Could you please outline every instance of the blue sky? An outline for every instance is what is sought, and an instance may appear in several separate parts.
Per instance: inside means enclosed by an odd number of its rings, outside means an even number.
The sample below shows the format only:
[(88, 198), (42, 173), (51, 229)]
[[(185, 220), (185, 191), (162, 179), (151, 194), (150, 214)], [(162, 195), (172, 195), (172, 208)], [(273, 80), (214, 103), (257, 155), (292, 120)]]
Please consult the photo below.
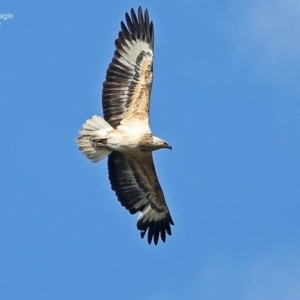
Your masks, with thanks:
[[(248, 300), (300, 300), (300, 203), (300, 82), (300, 4), (297, 0), (255, 1), (175, 1), (163, 3), (159, 1), (91, 1), (1, 1), (0, 14), (10, 13), (14, 18), (0, 21), (0, 123), (1, 127), (0, 252), (0, 298), (8, 300), (117, 299), (159, 299)], [(168, 237), (166, 244), (150, 245), (140, 238), (136, 226), (137, 215), (132, 216), (121, 207), (110, 188), (105, 160), (94, 165), (79, 152), (74, 141), (82, 124), (94, 114), (102, 114), (100, 95), (106, 69), (113, 55), (115, 39), (126, 11), (140, 6), (148, 9), (155, 26), (155, 47), (154, 80), (151, 102), (151, 125), (153, 133), (169, 142), (173, 151), (161, 150), (154, 154), (156, 169), (175, 223), (172, 237)]]

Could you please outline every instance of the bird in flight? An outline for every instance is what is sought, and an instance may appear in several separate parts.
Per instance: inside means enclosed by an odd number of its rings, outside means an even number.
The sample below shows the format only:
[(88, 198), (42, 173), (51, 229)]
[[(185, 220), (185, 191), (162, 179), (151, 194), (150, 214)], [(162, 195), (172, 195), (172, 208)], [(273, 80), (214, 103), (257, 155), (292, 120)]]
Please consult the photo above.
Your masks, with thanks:
[(132, 214), (140, 212), (137, 222), (137, 228), (140, 232), (142, 239), (147, 234), (148, 243), (158, 244), (159, 236), (164, 243), (166, 239), (166, 234), (171, 235), (171, 227), (174, 223), (171, 216), (161, 187), (157, 177), (153, 161), (152, 152), (162, 148), (172, 149), (168, 143), (152, 134), (149, 124), (149, 106), (152, 83), (153, 71), (154, 34), (153, 22), (149, 20), (148, 10), (143, 11), (139, 6), (137, 14), (132, 8), (130, 14), (125, 13), (126, 25), (121, 21), (121, 30), (115, 42), (115, 51), (106, 73), (106, 78), (103, 84), (102, 95), (103, 118), (95, 115), (84, 124), (76, 141), (80, 149), (86, 157), (92, 161), (97, 162), (108, 156), (108, 169), (111, 186), (121, 204)]

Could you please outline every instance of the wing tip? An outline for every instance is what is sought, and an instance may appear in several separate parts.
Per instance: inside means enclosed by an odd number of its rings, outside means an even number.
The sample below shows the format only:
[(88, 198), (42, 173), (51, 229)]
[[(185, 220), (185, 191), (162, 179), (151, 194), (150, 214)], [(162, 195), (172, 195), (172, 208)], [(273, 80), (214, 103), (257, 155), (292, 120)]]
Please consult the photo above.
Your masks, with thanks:
[[(123, 36), (128, 38), (128, 32), (130, 33), (130, 37), (135, 40), (136, 38), (147, 42), (150, 46), (153, 51), (154, 45), (154, 29), (153, 22), (149, 20), (149, 16), (148, 9), (143, 10), (141, 6), (139, 6), (136, 12), (133, 7), (132, 9), (131, 7), (130, 13), (126, 12), (125, 15), (125, 19), (127, 26), (122, 22), (121, 23), (121, 33), (125, 35)], [(124, 24), (126, 28), (125, 30), (124, 26)]]
[(140, 234), (142, 239), (147, 235), (147, 241), (150, 246), (153, 240), (154, 245), (157, 245), (159, 240), (160, 240), (165, 243), (166, 241), (166, 237), (167, 235), (172, 236), (172, 232), (170, 224), (174, 226), (174, 223), (170, 214), (169, 212), (164, 218), (158, 221), (150, 221), (142, 222), (140, 217), (138, 220), (137, 225), (137, 229), (140, 230)]

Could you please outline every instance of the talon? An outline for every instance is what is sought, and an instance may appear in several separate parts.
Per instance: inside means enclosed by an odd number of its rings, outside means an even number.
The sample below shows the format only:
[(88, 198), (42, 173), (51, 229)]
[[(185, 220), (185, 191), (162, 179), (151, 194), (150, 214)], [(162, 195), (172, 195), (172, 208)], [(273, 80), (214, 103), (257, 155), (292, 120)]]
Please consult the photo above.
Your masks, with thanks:
[(90, 142), (91, 144), (96, 151), (97, 146), (96, 148), (96, 146), (92, 138), (91, 137)]

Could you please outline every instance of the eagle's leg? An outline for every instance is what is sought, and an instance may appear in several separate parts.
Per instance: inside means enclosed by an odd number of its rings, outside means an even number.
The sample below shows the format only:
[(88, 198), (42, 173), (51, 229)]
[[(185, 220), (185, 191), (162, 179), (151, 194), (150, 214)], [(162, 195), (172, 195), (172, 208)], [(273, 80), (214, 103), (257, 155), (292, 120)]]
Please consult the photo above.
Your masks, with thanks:
[(103, 147), (107, 146), (107, 138), (97, 139), (99, 138), (92, 138), (91, 141), (91, 143), (95, 149), (99, 147)]

